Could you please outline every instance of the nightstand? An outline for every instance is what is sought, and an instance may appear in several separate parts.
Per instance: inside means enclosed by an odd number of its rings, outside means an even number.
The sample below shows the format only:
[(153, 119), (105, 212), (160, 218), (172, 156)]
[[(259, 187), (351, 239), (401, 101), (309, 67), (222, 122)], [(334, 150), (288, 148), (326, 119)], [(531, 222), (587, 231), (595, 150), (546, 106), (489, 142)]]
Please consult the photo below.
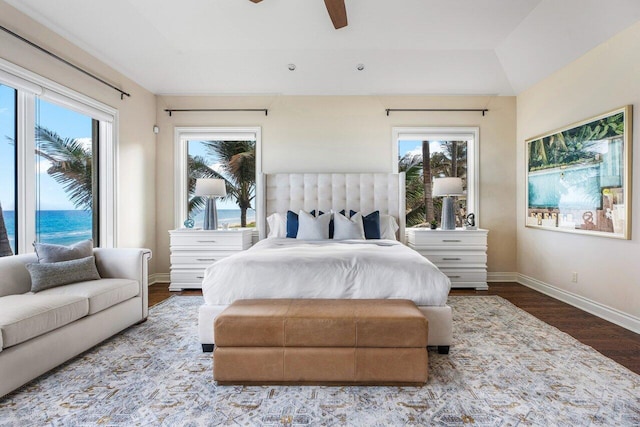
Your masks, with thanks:
[(208, 230), (178, 229), (169, 231), (170, 235), (170, 250), (171, 276), (170, 291), (180, 291), (184, 289), (201, 289), (205, 269), (216, 261), (249, 248), (252, 244), (253, 229), (245, 228), (234, 228), (226, 230)]
[(415, 250), (433, 263), (444, 273), (449, 277), (453, 288), (474, 288), (478, 290), (487, 290), (487, 240), (488, 230), (481, 229), (475, 230), (458, 229), (454, 230), (434, 230), (423, 228), (407, 228), (406, 233), (408, 246)]

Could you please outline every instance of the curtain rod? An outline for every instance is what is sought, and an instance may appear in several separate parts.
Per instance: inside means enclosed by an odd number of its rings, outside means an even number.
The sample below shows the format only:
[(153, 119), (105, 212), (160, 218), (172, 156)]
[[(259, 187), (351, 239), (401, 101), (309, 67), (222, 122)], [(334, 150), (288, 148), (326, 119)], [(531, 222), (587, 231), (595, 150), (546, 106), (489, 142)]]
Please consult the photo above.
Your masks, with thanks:
[(171, 118), (173, 112), (264, 112), (266, 117), (268, 114), (268, 109), (165, 109), (164, 111), (168, 113)]
[(485, 113), (489, 111), (488, 109), (386, 109), (386, 115), (389, 116), (391, 112), (482, 112), (482, 116), (485, 116)]
[(31, 46), (48, 55), (84, 74), (115, 90), (119, 92), (122, 100), (125, 96), (130, 97), (130, 94), (122, 90), (110, 83), (76, 65), (42, 47), (12, 31), (3, 26), (0, 25), (0, 30), (1, 30), (26, 43)]

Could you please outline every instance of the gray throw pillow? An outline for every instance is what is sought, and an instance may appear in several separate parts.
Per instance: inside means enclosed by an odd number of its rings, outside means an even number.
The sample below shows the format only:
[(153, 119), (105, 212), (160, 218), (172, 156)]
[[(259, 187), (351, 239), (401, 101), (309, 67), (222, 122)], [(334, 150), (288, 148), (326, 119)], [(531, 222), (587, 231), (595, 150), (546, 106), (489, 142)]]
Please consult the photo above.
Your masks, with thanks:
[(38, 243), (36, 242), (33, 244), (40, 263), (51, 263), (85, 258), (93, 255), (93, 241), (91, 239), (87, 240), (81, 241), (70, 246), (42, 243)]
[(93, 280), (97, 280), (101, 278), (97, 270), (94, 256), (74, 260), (51, 263), (31, 263), (25, 265), (31, 276), (31, 292), (37, 292), (59, 286), (84, 281)]

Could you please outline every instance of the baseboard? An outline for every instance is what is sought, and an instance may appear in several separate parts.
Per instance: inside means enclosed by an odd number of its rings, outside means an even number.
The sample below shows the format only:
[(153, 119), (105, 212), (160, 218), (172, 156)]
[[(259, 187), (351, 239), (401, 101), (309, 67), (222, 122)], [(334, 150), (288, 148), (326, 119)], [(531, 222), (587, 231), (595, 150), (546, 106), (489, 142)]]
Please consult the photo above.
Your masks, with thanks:
[(531, 277), (522, 274), (518, 274), (518, 283), (533, 289), (585, 311), (636, 333), (640, 333), (640, 318), (636, 317), (581, 296), (561, 289)]
[(170, 283), (170, 274), (168, 273), (157, 273), (149, 275), (149, 286), (159, 283)]
[(518, 282), (518, 273), (514, 272), (487, 272), (487, 282)]

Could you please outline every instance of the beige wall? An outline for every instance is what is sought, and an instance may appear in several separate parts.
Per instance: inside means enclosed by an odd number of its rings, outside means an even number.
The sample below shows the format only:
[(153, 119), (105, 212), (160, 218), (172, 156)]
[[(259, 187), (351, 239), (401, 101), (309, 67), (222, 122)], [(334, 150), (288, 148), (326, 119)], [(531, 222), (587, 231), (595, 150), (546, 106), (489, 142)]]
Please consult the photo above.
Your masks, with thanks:
[[(262, 167), (264, 172), (391, 172), (392, 160), (391, 128), (398, 126), (480, 126), (480, 226), (489, 229), (489, 270), (493, 272), (514, 272), (516, 267), (515, 240), (515, 130), (516, 110), (514, 97), (337, 96), (255, 96), (233, 97), (192, 97), (158, 96), (158, 123), (161, 129), (158, 140), (157, 163), (158, 167), (157, 200), (157, 250), (155, 255), (159, 272), (169, 272), (169, 241), (168, 230), (174, 227), (173, 187), (174, 183), (174, 126), (260, 126), (262, 130)], [(491, 111), (484, 117), (479, 113), (393, 113), (387, 118), (385, 108), (485, 108)], [(261, 113), (175, 113), (170, 118), (164, 108), (269, 108), (268, 117)]]
[[(156, 116), (156, 100), (154, 95), (88, 54), (0, 0), (0, 24), (95, 74), (130, 93), (131, 97), (121, 101), (119, 93), (80, 73), (5, 33), (0, 31), (0, 57), (49, 79), (119, 110), (119, 136), (117, 210), (117, 245), (121, 247), (148, 247), (155, 251), (155, 135), (152, 130)], [(153, 260), (150, 271), (154, 271)]]
[[(633, 164), (640, 165), (639, 132), (640, 117), (640, 23), (619, 34), (517, 97), (517, 165), (518, 189), (517, 212), (518, 272), (525, 275), (635, 317), (640, 317), (640, 243), (638, 228), (640, 221), (639, 198), (636, 191), (633, 201), (632, 240), (628, 241), (524, 228), (525, 206), (525, 139), (627, 104), (634, 104), (633, 120), (635, 125)], [(633, 188), (640, 189), (640, 174), (636, 165), (633, 178)], [(571, 283), (572, 271), (578, 272), (578, 283)]]

